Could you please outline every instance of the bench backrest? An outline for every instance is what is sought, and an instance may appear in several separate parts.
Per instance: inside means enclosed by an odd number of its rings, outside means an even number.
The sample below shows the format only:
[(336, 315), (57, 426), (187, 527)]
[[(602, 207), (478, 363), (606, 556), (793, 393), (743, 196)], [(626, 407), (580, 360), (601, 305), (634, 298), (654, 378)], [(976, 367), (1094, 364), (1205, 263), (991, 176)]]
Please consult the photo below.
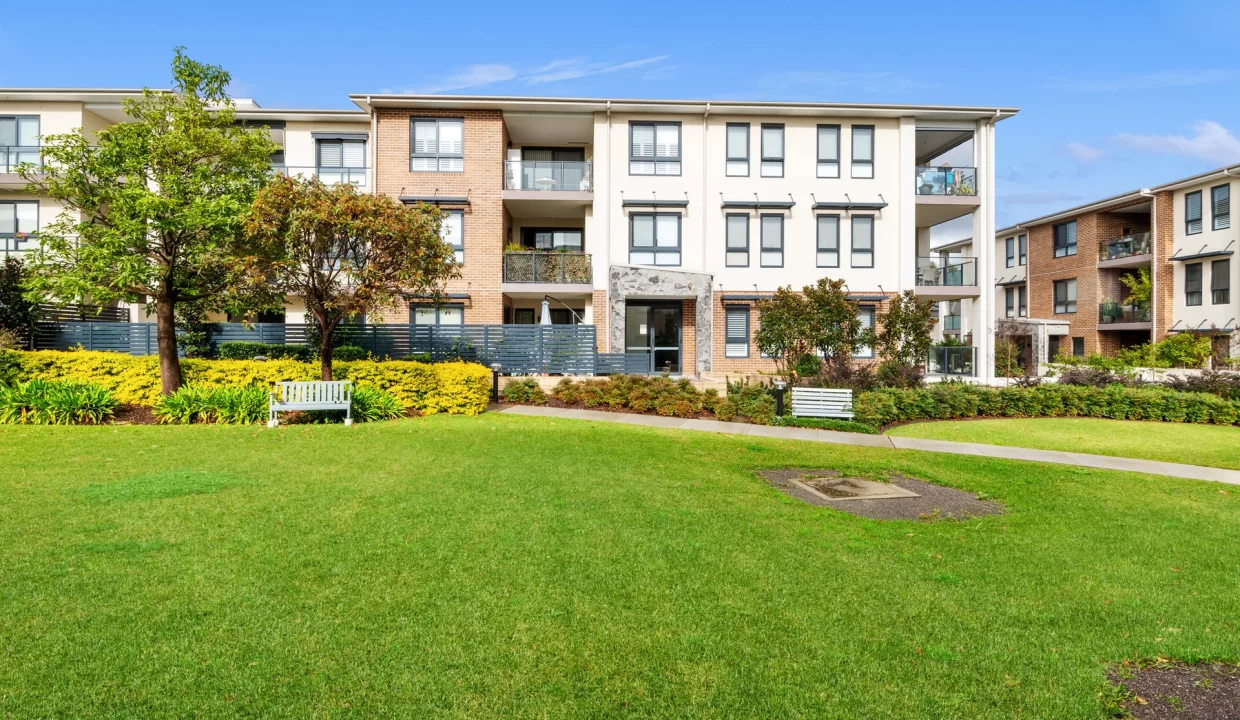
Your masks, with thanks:
[(347, 405), (351, 403), (351, 396), (352, 386), (351, 381), (303, 381), (299, 382), (276, 382), (278, 402), (282, 404), (334, 404)]
[(794, 387), (791, 392), (792, 406), (792, 415), (800, 417), (853, 417), (853, 395), (851, 389), (831, 389)]

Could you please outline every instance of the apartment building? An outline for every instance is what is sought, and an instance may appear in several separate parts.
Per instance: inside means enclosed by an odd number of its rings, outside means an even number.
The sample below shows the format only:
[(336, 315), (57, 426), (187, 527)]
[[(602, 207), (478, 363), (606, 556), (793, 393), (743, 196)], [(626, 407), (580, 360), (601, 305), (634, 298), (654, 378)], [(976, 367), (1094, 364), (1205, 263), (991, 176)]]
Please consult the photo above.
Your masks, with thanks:
[[(1136, 190), (999, 229), (995, 236), (996, 268), (994, 295), (1000, 317), (1027, 339), (1030, 356), (1042, 364), (1060, 353), (1082, 356), (1093, 353), (1112, 354), (1125, 347), (1162, 339), (1172, 332), (1193, 332), (1211, 336), (1216, 355), (1224, 357), (1240, 352), (1234, 332), (1240, 307), (1230, 291), (1237, 279), (1235, 264), (1230, 261), (1237, 241), (1230, 219), (1230, 194), (1239, 166), (1231, 166), (1150, 188)], [(1131, 302), (1123, 277), (1149, 272), (1153, 289), (1150, 301)], [(1027, 298), (1027, 314), (1021, 315), (1021, 296)]]
[[(773, 369), (773, 360), (763, 358), (752, 340), (760, 322), (755, 304), (782, 286), (802, 287), (824, 276), (845, 279), (850, 292), (862, 305), (862, 321), (872, 323), (890, 297), (908, 287), (935, 301), (971, 299), (969, 327), (989, 327), (990, 302), (979, 290), (990, 285), (989, 248), (947, 270), (929, 246), (932, 226), (971, 214), (975, 237), (993, 236), (994, 123), (1017, 112), (1013, 109), (796, 103), (392, 95), (353, 95), (351, 99), (372, 116), (374, 189), (407, 203), (433, 203), (448, 212), (451, 237), (462, 263), (461, 277), (446, 288), (446, 304), (417, 299), (385, 321), (418, 324), (537, 324), (548, 311), (552, 322), (594, 324), (600, 351), (645, 356), (651, 371), (715, 375)], [(981, 358), (990, 352), (991, 332), (974, 335)], [(969, 361), (969, 372), (984, 375), (991, 363)]]

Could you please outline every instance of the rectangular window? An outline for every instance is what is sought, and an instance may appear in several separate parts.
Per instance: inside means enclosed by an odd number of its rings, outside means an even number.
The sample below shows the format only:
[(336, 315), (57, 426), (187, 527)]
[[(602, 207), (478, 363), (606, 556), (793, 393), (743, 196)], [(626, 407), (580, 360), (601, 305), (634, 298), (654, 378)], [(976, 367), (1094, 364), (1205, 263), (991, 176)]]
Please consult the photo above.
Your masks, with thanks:
[(819, 125), (817, 129), (817, 178), (840, 178), (840, 125)]
[(874, 268), (874, 216), (852, 216), (851, 252), (850, 265), (854, 268)]
[[(862, 306), (858, 312), (858, 319), (861, 325), (864, 329), (871, 330), (874, 328), (875, 310), (874, 306)], [(854, 355), (855, 358), (873, 358), (874, 355), (872, 346), (867, 345), (858, 347)]]
[(1077, 282), (1075, 278), (1070, 280), (1065, 280), (1055, 281), (1053, 285), (1054, 297), (1054, 314), (1076, 313), (1077, 309)]
[(1027, 263), (1027, 236), (1023, 234), (1018, 236), (1019, 256), (1019, 265), (1024, 267)]
[(521, 232), (521, 246), (528, 248), (541, 251), (583, 252), (583, 230), (571, 228), (552, 228), (522, 227)]
[(412, 118), (411, 170), (415, 172), (464, 172), (463, 130), (464, 120), (460, 118), (450, 119), (424, 118)]
[(1187, 235), (1199, 234), (1203, 231), (1202, 214), (1202, 195), (1201, 191), (1196, 191), (1185, 195), (1185, 217), (1186, 227), (1185, 231)]
[(1079, 357), (1085, 357), (1085, 341), (1083, 337), (1073, 337), (1072, 339), (1073, 355)]
[(763, 214), (760, 219), (761, 223), (761, 244), (760, 267), (783, 267), (784, 215)]
[(728, 123), (726, 127), (726, 176), (749, 176), (749, 151), (750, 145), (749, 141), (750, 125), (746, 123)]
[(31, 236), (38, 232), (39, 206), (38, 201), (14, 201), (10, 202), (0, 201), (0, 255), (20, 254), (30, 249)]
[(1005, 317), (1014, 317), (1016, 309), (1016, 288), (1009, 287), (1005, 289)]
[(680, 141), (681, 125), (676, 123), (630, 122), (630, 156), (629, 171), (630, 175), (670, 175), (675, 176), (681, 174), (681, 145)]
[(321, 139), (316, 141), (316, 176), (325, 184), (332, 185), (340, 183), (349, 183), (357, 185), (365, 185), (366, 147), (366, 140)]
[(458, 326), (463, 324), (463, 304), (445, 304), (436, 306), (428, 304), (418, 304), (413, 306), (413, 311), (412, 315), (414, 324), (420, 326), (432, 326), (437, 325)]
[(40, 120), (38, 116), (0, 116), (0, 173), (13, 173), (15, 166), (21, 163), (39, 164), (41, 159), (39, 146), (40, 142)]
[(1212, 298), (1212, 304), (1228, 304), (1230, 300), (1230, 263), (1229, 259), (1214, 260), (1211, 265), (1212, 276), (1211, 280)]
[(679, 266), (681, 262), (681, 216), (677, 214), (657, 214), (631, 214), (630, 219), (630, 240), (629, 263), (640, 265)]
[(1010, 268), (1014, 267), (1016, 259), (1015, 246), (1015, 237), (1010, 237), (1005, 240), (1006, 258), (1006, 267)]
[(725, 310), (726, 322), (725, 357), (732, 358), (749, 358), (749, 332), (750, 310), (749, 306), (727, 306)]
[(748, 215), (740, 214), (728, 214), (725, 219), (726, 243), (726, 267), (747, 267), (749, 263), (749, 229), (750, 221)]
[(826, 268), (838, 268), (840, 264), (839, 237), (840, 217), (836, 215), (819, 215), (817, 219), (817, 267)]
[(761, 177), (782, 177), (784, 172), (784, 124), (762, 124), (761, 129), (761, 148), (762, 158), (760, 171)]
[(874, 126), (854, 126), (852, 128), (852, 178), (874, 178)]
[(1230, 229), (1230, 184), (1225, 184), (1211, 188), (1212, 226), (1214, 230)]
[(1185, 276), (1185, 304), (1188, 306), (1200, 306), (1202, 303), (1202, 275), (1203, 265), (1199, 261), (1198, 263), (1185, 264), (1184, 272)]
[(459, 264), (463, 264), (464, 258), (464, 243), (463, 210), (446, 210), (441, 227), (441, 238), (454, 249), (455, 261)]
[(1054, 237), (1054, 257), (1059, 258), (1077, 254), (1077, 222), (1074, 220), (1066, 223), (1058, 224), (1053, 227)]
[(1054, 359), (1060, 354), (1060, 336), (1054, 335), (1048, 337), (1048, 358)]
[(1027, 288), (1024, 284), (1018, 287), (1018, 315), (1021, 317), (1028, 317)]

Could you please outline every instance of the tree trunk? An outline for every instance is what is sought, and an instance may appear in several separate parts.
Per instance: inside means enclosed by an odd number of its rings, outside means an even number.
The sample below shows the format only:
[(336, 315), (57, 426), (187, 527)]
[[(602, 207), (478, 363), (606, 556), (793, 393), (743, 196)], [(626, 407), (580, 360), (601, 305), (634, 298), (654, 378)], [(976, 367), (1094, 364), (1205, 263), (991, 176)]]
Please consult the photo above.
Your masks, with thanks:
[(321, 317), (316, 317), (320, 330), (320, 342), (321, 376), (321, 381), (333, 381), (332, 364), (332, 337), (335, 327), (335, 323), (329, 324)]
[(157, 342), (162, 394), (166, 396), (174, 393), (182, 386), (182, 377), (176, 341), (174, 306), (172, 302), (165, 298), (156, 299), (155, 310), (157, 325)]

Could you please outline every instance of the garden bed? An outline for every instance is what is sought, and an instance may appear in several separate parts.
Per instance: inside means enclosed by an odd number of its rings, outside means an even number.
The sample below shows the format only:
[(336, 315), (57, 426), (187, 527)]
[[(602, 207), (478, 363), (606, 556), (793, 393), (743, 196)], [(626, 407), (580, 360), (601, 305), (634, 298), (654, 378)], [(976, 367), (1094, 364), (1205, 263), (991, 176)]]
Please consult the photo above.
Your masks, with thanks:
[(1119, 696), (1117, 709), (1138, 720), (1232, 720), (1240, 718), (1240, 667), (1233, 664), (1211, 663), (1192, 665), (1180, 663), (1161, 662), (1145, 666), (1121, 665), (1110, 673), (1109, 678), (1115, 685)]

